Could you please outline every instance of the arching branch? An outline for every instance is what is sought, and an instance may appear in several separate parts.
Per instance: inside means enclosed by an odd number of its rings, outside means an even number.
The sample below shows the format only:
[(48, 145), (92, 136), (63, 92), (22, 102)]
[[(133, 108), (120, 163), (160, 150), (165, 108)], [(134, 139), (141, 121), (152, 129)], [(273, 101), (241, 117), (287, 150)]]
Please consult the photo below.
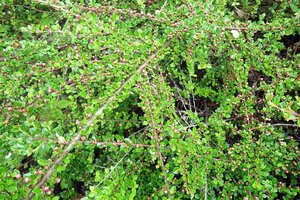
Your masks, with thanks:
[(27, 200), (31, 200), (34, 195), (33, 191), (35, 188), (39, 188), (44, 184), (45, 184), (48, 179), (52, 174), (57, 164), (59, 164), (62, 160), (70, 151), (79, 140), (82, 133), (83, 132), (95, 121), (98, 116), (102, 114), (105, 109), (110, 105), (123, 90), (125, 86), (131, 82), (136, 74), (138, 74), (145, 68), (149, 65), (150, 61), (157, 57), (159, 50), (160, 50), (171, 43), (169, 42), (165, 44), (165, 45), (158, 49), (140, 66), (138, 68), (131, 76), (127, 78), (128, 79), (121, 84), (121, 85), (114, 93), (105, 103), (105, 104), (100, 107), (97, 111), (78, 132), (72, 139), (66, 147), (58, 158), (54, 161), (40, 181), (35, 185), (29, 193), (26, 199)]

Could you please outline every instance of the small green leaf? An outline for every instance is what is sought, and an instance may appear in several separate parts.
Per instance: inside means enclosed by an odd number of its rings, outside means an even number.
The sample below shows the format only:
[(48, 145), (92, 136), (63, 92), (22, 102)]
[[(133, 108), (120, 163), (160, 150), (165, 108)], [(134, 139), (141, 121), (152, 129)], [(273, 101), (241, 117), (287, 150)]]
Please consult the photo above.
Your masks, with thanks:
[(71, 103), (72, 102), (64, 99), (62, 100), (61, 100), (57, 103), (57, 107), (61, 109), (66, 108), (69, 106), (70, 106)]
[(36, 161), (40, 164), (38, 165), (44, 166), (48, 165), (47, 164), (46, 160), (42, 159), (38, 159), (40, 160)]
[(266, 95), (266, 99), (267, 101), (271, 101), (273, 97), (273, 94), (271, 93), (267, 93)]
[(7, 191), (11, 193), (17, 191), (17, 187), (15, 185), (10, 185), (12, 186), (8, 186), (6, 189)]

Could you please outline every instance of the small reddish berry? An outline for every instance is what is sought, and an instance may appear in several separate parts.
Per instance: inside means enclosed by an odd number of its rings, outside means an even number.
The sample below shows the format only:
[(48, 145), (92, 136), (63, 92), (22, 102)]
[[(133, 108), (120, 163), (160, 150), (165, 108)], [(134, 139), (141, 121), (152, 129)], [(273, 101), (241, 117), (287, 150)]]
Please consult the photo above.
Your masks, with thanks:
[(83, 135), (80, 139), (82, 140), (80, 141), (84, 141), (82, 142), (86, 141), (86, 137), (84, 136)]
[(17, 174), (15, 177), (18, 179), (21, 179), (22, 177), (22, 175), (21, 174)]

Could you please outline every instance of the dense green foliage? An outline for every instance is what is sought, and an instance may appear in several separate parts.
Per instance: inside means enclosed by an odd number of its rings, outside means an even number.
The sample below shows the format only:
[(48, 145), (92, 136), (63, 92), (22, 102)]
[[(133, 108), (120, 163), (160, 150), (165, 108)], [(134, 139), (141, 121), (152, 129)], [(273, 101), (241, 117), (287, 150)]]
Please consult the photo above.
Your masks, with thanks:
[[(214, 1), (180, 0), (84, 1), (0, 0), (0, 154), (0, 199), (25, 199), (32, 189), (35, 199), (246, 199), (300, 199), (300, 167), (299, 163), (300, 121), (300, 16), (299, 1), (293, 0), (286, 1), (250, 0), (233, 1), (223, 0)], [(79, 131), (80, 139), (54, 168), (53, 173), (41, 188), (35, 186)], [(85, 125), (103, 105), (107, 105), (101, 114), (85, 129)]]

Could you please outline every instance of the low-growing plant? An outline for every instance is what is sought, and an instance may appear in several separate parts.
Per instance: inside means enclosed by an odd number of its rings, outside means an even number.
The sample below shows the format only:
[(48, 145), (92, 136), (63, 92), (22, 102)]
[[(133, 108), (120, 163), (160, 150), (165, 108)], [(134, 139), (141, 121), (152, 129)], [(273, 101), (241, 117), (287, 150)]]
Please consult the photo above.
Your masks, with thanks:
[(11, 0), (0, 2), (1, 15), (0, 42), (0, 139), (0, 151), (2, 160), (0, 166), (0, 199), (296, 199), (300, 197), (299, 142), (300, 110), (299, 90), (300, 84), (299, 29), (299, 1), (203, 1), (185, 0), (165, 1), (143, 0), (121, 1), (77, 1)]

